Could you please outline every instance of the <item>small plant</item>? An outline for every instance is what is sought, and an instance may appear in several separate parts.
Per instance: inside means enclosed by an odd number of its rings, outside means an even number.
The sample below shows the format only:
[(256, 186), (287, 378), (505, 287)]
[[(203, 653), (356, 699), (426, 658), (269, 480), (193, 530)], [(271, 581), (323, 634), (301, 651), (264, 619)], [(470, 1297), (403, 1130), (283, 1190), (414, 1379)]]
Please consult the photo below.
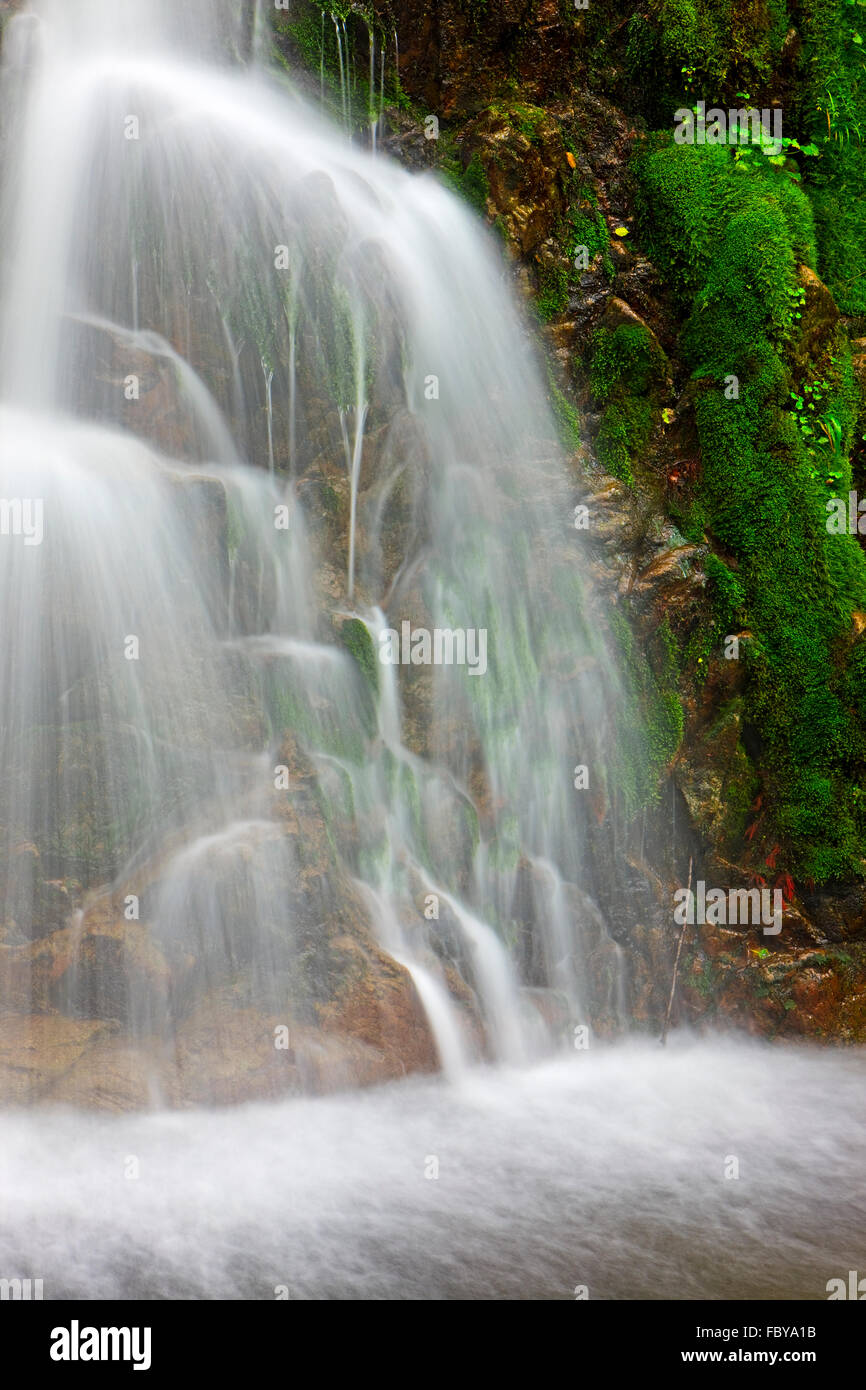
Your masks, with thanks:
[(793, 402), (799, 429), (804, 438), (811, 438), (815, 436), (816, 413), (819, 405), (830, 388), (827, 379), (822, 379), (811, 383), (807, 383), (802, 389), (802, 394), (792, 391), (788, 394)]
[[(836, 487), (844, 476), (845, 464), (843, 425), (832, 415), (820, 416), (816, 413), (810, 416), (809, 411), (817, 412), (817, 402), (822, 399), (822, 389), (826, 391), (828, 382), (822, 381), (803, 388), (804, 395), (791, 394), (797, 414), (798, 426), (803, 437), (808, 441), (807, 448), (812, 460), (811, 475), (815, 481), (822, 481), (826, 487)], [(807, 393), (812, 397), (808, 400), (803, 399)]]
[(790, 303), (790, 317), (793, 322), (801, 320), (803, 309), (805, 305), (806, 293), (804, 287), (798, 285), (791, 288), (788, 292)]
[[(768, 138), (762, 132), (757, 139), (734, 148), (734, 161), (739, 172), (752, 172), (769, 165), (783, 172), (785, 176), (798, 183), (802, 182), (802, 176), (790, 155), (795, 151), (805, 157), (820, 157), (820, 148), (813, 143), (802, 145), (793, 137)], [(783, 153), (768, 153), (776, 148), (779, 143), (783, 146)], [(738, 139), (738, 130), (732, 129), (733, 140)]]
[(827, 124), (827, 140), (837, 142), (842, 145), (849, 144), (853, 139), (862, 144), (862, 130), (858, 113), (853, 102), (851, 89), (838, 83), (828, 81), (816, 103), (817, 112), (824, 114)]
[[(820, 406), (830, 389), (828, 381), (823, 378), (803, 386), (801, 394), (793, 390), (789, 393), (799, 430), (812, 461), (811, 476), (816, 481), (822, 481), (827, 487), (836, 487), (844, 474), (845, 462), (843, 428), (834, 415), (820, 416)], [(828, 450), (830, 455), (829, 467), (827, 457)]]

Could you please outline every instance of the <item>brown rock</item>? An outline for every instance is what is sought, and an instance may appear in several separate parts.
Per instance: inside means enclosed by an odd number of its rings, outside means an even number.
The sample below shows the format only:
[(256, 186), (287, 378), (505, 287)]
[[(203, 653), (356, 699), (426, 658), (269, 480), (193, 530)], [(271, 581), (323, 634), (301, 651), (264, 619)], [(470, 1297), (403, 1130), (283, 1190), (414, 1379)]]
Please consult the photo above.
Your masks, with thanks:
[(821, 357), (832, 344), (840, 317), (839, 309), (831, 292), (815, 273), (806, 266), (802, 264), (798, 269), (800, 283), (805, 291), (805, 300), (802, 308), (801, 331), (795, 353), (795, 361), (805, 369), (808, 363)]
[(344, 976), (350, 984), (336, 999), (319, 1007), (319, 1021), (324, 1032), (342, 1034), (366, 1044), (378, 1053), (380, 1078), (397, 1077), (411, 1071), (435, 1071), (438, 1066), (437, 1054), (427, 1020), (408, 972), (372, 943), (366, 945), (347, 935), (332, 943), (332, 950), (344, 956)]
[(111, 1025), (102, 1021), (64, 1018), (60, 1016), (9, 1014), (0, 1017), (0, 1103), (28, 1102), (51, 1093), (59, 1081), (97, 1041), (107, 1036), (112, 1030)]

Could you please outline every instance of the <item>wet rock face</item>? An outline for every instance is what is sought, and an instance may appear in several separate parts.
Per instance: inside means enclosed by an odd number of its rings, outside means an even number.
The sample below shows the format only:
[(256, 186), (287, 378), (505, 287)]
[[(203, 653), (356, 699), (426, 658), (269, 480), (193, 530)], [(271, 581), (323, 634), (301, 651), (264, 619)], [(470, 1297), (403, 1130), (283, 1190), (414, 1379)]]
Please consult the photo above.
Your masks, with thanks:
[(236, 965), (219, 986), (190, 952), (167, 953), (146, 922), (118, 920), (109, 901), (77, 923), (26, 947), (0, 946), (0, 1105), (49, 1100), (117, 1111), (163, 1103), (174, 1106), (234, 1103), (291, 1092), (313, 1093), (393, 1079), (412, 1071), (436, 1071), (439, 1061), (427, 1021), (408, 972), (374, 944), (357, 901), (352, 916), (338, 908), (300, 940), (302, 955), (288, 971), (264, 984)]
[[(802, 918), (799, 934), (792, 920), (786, 929), (790, 945), (767, 946), (772, 939), (754, 933), (703, 927), (685, 948), (678, 1008), (680, 1018), (704, 1026), (731, 1025), (770, 1039), (807, 1038), (818, 1041), (862, 1044), (866, 1037), (866, 955), (862, 942), (841, 949), (828, 943), (797, 947), (792, 938), (803, 940), (812, 931)], [(792, 909), (789, 920), (799, 915)]]
[[(502, 233), (517, 282), (543, 310), (550, 348), (591, 440), (591, 453), (578, 459), (591, 518), (586, 538), (599, 590), (625, 615), (654, 677), (682, 710), (682, 736), (674, 760), (659, 772), (671, 780), (661, 795), (662, 813), (648, 812), (646, 861), (628, 903), (604, 901), (604, 884), (597, 889), (611, 928), (631, 955), (631, 1011), (650, 1028), (659, 1028), (666, 1006), (677, 936), (671, 920), (672, 887), (685, 885), (689, 853), (707, 880), (733, 886), (761, 880), (786, 890), (784, 953), (774, 946), (776, 977), (769, 983), (759, 977), (764, 956), (722, 955), (701, 974), (708, 948), (700, 931), (692, 943), (695, 983), (676, 1004), (677, 1017), (711, 1020), (721, 1013), (763, 1034), (833, 1036), (835, 1020), (839, 1037), (859, 1037), (856, 1006), (842, 1010), (841, 998), (858, 998), (861, 957), (823, 967), (828, 1003), (823, 1011), (806, 1006), (803, 986), (793, 987), (816, 949), (839, 938), (839, 918), (802, 883), (789, 886), (783, 859), (762, 837), (767, 795), (760, 773), (761, 742), (746, 712), (752, 658), (758, 650), (753, 632), (734, 619), (721, 630), (711, 565), (716, 549), (710, 517), (703, 537), (684, 536), (677, 523), (695, 498), (703, 469), (695, 413), (701, 385), (690, 381), (677, 352), (683, 311), (638, 241), (631, 162), (641, 138), (641, 125), (606, 98), (579, 89), (557, 96), (555, 80), (544, 94), (533, 81), (497, 84), (495, 69), (483, 69), (483, 39), (467, 58), (455, 42), (446, 61), (482, 67), (478, 105), (463, 109), (455, 98), (449, 123), (464, 173), (476, 165), (482, 172), (478, 210)], [(801, 332), (791, 358), (795, 373), (838, 349), (839, 313), (832, 296), (815, 273), (801, 266), (797, 274), (803, 294)], [(600, 343), (616, 343), (641, 334), (645, 359), (656, 364), (646, 381), (627, 367), (604, 396), (598, 389)], [(862, 940), (864, 892), (854, 885), (837, 890), (846, 905), (845, 940)], [(620, 484), (596, 470), (612, 443), (629, 455), (630, 477)], [(425, 69), (430, 105), (445, 84), (441, 43)], [(677, 861), (662, 827), (672, 803), (685, 836)], [(589, 264), (582, 271), (573, 264), (573, 224), (590, 244)], [(854, 370), (864, 380), (864, 340), (854, 343)], [(731, 660), (724, 645), (735, 638), (739, 657)], [(460, 79), (448, 73), (449, 92), (460, 92)], [(736, 578), (736, 561), (725, 551), (723, 561)], [(636, 413), (648, 406), (647, 419), (635, 430)]]
[(466, 168), (474, 159), (480, 161), (486, 178), (489, 215), (497, 220), (510, 245), (524, 257), (536, 256), (566, 212), (565, 186), (569, 168), (562, 129), (554, 118), (539, 109), (522, 120), (506, 108), (495, 107), (464, 125), (460, 136), (461, 156)]
[(376, 945), (367, 908), (336, 862), (310, 762), (290, 736), (278, 752), (292, 776), (292, 797), (274, 796), (274, 821), (255, 824), (241, 842), (200, 855), (180, 876), (171, 854), (142, 866), (113, 890), (90, 895), (76, 913), (68, 899), (54, 903), (50, 893), (66, 886), (43, 883), (37, 847), (23, 844), (9, 860), (29, 915), (32, 904), (48, 903), (32, 941), (10, 921), (0, 945), (0, 1104), (48, 1100), (118, 1110), (161, 1104), (235, 1103), (290, 1092), (311, 1093), (392, 1079), (411, 1071), (435, 1071), (439, 1061), (425, 1014), (408, 972)]
[(72, 908), (72, 899), (65, 882), (47, 877), (50, 872), (44, 863), (38, 847), (31, 842), (20, 841), (8, 848), (0, 863), (0, 892), (6, 907), (6, 920), (0, 924), (0, 941), (10, 945), (45, 935), (61, 925)]
[(179, 1108), (207, 1104), (235, 1104), (287, 1094), (316, 1094), (395, 1079), (410, 1070), (435, 1071), (438, 1059), (408, 977), (392, 964), (385, 979), (378, 985), (368, 961), (363, 991), (353, 997), (350, 1012), (327, 1018), (322, 1028), (287, 1022), (285, 1016), (242, 1005), (229, 995), (206, 998), (169, 1041), (158, 1036), (131, 1038), (114, 1022), (68, 1018), (62, 1015), (0, 1014), (0, 1105), (54, 1102), (119, 1112), (161, 1105)]
[(510, 83), (518, 84), (526, 100), (546, 98), (570, 86), (582, 38), (582, 17), (569, 15), (569, 7), (558, 0), (447, 0), (432, 6), (421, 0), (376, 0), (372, 7), (386, 29), (396, 27), (400, 45), (400, 70), (402, 87), (414, 100), (426, 103), (432, 111), (450, 119), (476, 110)]
[[(601, 883), (595, 892), (615, 937), (628, 953), (628, 1008), (636, 1027), (660, 1034), (667, 1007), (680, 928), (674, 918), (674, 891), (686, 887), (689, 855), (693, 857), (693, 880), (729, 890), (764, 888), (783, 893), (782, 929), (778, 936), (765, 936), (760, 925), (725, 927), (698, 924), (686, 928), (672, 1022), (698, 1028), (734, 1027), (771, 1039), (799, 1038), (860, 1043), (866, 1040), (866, 891), (858, 884), (816, 890), (786, 880), (770, 854), (754, 852), (748, 831), (761, 817), (761, 783), (745, 748), (750, 736), (743, 715), (744, 662), (728, 660), (719, 652), (709, 658), (700, 693), (683, 698), (684, 732), (658, 811), (646, 818), (643, 862), (632, 864), (624, 893), (608, 901)], [(594, 572), (599, 590), (627, 607), (649, 663), (659, 660), (655, 643), (661, 623), (688, 634), (698, 621), (709, 622), (705, 574), (693, 547), (683, 547), (675, 530), (624, 484), (607, 480), (585, 495), (592, 522), (587, 538), (595, 554)], [(746, 652), (752, 635), (738, 634)]]
[(112, 1025), (92, 1020), (74, 1020), (58, 1016), (29, 1015), (8, 1013), (0, 1016), (0, 1103), (30, 1102), (49, 1093), (99, 1039), (112, 1033)]

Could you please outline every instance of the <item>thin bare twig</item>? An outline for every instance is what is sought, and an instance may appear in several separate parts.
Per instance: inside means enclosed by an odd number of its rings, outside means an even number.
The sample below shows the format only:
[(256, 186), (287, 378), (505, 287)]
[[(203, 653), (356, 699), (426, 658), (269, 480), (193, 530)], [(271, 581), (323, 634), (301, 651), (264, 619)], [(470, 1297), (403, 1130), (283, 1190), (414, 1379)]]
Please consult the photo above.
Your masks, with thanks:
[(688, 876), (688, 883), (686, 905), (686, 915), (679, 938), (675, 960), (669, 998), (660, 1042), (664, 1047), (669, 1028), (678, 974), (681, 953), (688, 922), (688, 907), (690, 902), (693, 865), (693, 861), (690, 856)]

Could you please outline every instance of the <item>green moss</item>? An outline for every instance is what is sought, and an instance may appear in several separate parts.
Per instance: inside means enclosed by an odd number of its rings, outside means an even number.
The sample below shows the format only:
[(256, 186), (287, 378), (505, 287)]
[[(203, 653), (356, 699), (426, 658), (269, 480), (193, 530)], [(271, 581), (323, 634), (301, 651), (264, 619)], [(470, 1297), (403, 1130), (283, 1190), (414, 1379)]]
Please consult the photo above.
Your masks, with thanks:
[(610, 238), (606, 222), (603, 215), (598, 208), (595, 196), (590, 190), (581, 189), (578, 194), (578, 204), (571, 207), (568, 215), (570, 224), (569, 251), (570, 259), (573, 263), (579, 247), (586, 247), (589, 266), (600, 253), (603, 258), (603, 267), (609, 279), (613, 279), (614, 269), (609, 250)]
[(309, 750), (324, 751), (335, 757), (357, 765), (363, 764), (369, 755), (367, 739), (373, 732), (369, 709), (357, 710), (357, 718), (347, 719), (344, 712), (337, 713), (332, 710), (321, 712), (313, 709), (305, 691), (294, 686), (284, 673), (275, 671), (263, 681), (263, 700), (270, 719), (272, 735), (277, 742), (288, 729), (295, 734), (303, 747)]
[(543, 266), (538, 275), (538, 287), (536, 295), (536, 309), (542, 322), (547, 323), (564, 311), (568, 304), (570, 277), (569, 271), (566, 265), (557, 261)]
[(547, 366), (548, 392), (548, 400), (555, 416), (561, 443), (566, 452), (575, 452), (581, 447), (583, 440), (582, 428), (578, 411), (568, 400), (556, 382), (552, 366), (548, 361)]
[(596, 404), (607, 405), (621, 389), (631, 395), (644, 395), (648, 393), (654, 380), (664, 371), (665, 358), (656, 340), (645, 324), (621, 324), (613, 331), (603, 327), (596, 331), (590, 371), (590, 385)]
[(628, 680), (623, 734), (613, 760), (613, 783), (620, 795), (625, 814), (631, 817), (641, 808), (658, 800), (663, 774), (681, 745), (684, 728), (684, 716), (676, 681), (676, 664), (672, 657), (657, 677), (648, 663), (628, 620), (620, 610), (614, 610), (610, 616), (610, 623)]
[(742, 843), (752, 814), (752, 808), (760, 789), (760, 780), (742, 744), (738, 743), (728, 770), (724, 791), (724, 824), (722, 832), (722, 840), (729, 852), (734, 853)]
[[(704, 466), (698, 492), (709, 529), (720, 547), (737, 559), (737, 575), (718, 560), (710, 569), (712, 596), (720, 618), (745, 620), (754, 636), (743, 659), (749, 661), (746, 716), (760, 744), (759, 765), (769, 790), (774, 836), (783, 840), (789, 869), (818, 880), (859, 871), (864, 842), (853, 764), (863, 745), (840, 685), (839, 652), (853, 609), (866, 603), (866, 563), (855, 538), (827, 535), (824, 486), (816, 476), (815, 457), (790, 408), (793, 363), (800, 353), (796, 263), (803, 250), (811, 253), (808, 201), (794, 186), (782, 196), (776, 178), (759, 173), (737, 174), (727, 150), (668, 144), (638, 160), (643, 227), (662, 271), (670, 275), (689, 312), (680, 343), (699, 385), (694, 409)], [(829, 383), (825, 411), (841, 421), (845, 449), (849, 448), (856, 401), (846, 351), (840, 350), (819, 364)], [(722, 385), (730, 374), (739, 378), (739, 399), (727, 399)], [(851, 475), (843, 454), (842, 494)]]
[(697, 77), (717, 88), (723, 80), (731, 57), (728, 41), (731, 12), (731, 0), (665, 0), (657, 0), (649, 9), (655, 13), (660, 32), (660, 52), (669, 67), (683, 72), (689, 86)]
[(490, 192), (489, 181), (480, 151), (475, 150), (465, 167), (452, 133), (443, 129), (440, 133), (437, 168), (438, 175), (454, 193), (463, 199), (482, 217), (486, 217)]
[(462, 175), (460, 190), (465, 198), (482, 216), (486, 215), (487, 203), (490, 193), (489, 181), (482, 162), (479, 152), (475, 151)]
[(719, 994), (725, 983), (726, 977), (725, 970), (709, 957), (694, 952), (686, 954), (683, 974), (686, 985), (700, 995), (707, 1005), (715, 1003)]
[(590, 386), (595, 404), (605, 407), (596, 441), (596, 449), (600, 461), (607, 471), (625, 481), (632, 482), (632, 463), (645, 452), (651, 434), (654, 400), (652, 391), (668, 370), (666, 358), (653, 335), (644, 324), (620, 324), (612, 331), (604, 326), (596, 331), (590, 365)]
[[(775, 343), (788, 339), (794, 323), (797, 261), (816, 268), (814, 221), (809, 201), (796, 184), (768, 163), (749, 172), (740, 172), (727, 146), (678, 146), (665, 136), (636, 161), (640, 181), (636, 206), (647, 248), (684, 303), (697, 303), (693, 332), (711, 339), (723, 317), (726, 333), (735, 332), (737, 347), (769, 336)], [(716, 342), (716, 350), (733, 356), (726, 339)], [(736, 297), (741, 300), (739, 317), (731, 313)]]
[(551, 124), (551, 116), (544, 108), (531, 105), (515, 100), (491, 102), (488, 109), (492, 115), (505, 121), (511, 127), (519, 131), (530, 144), (537, 144), (540, 139), (544, 126)]
[(420, 861), (429, 871), (433, 870), (420, 793), (415, 772), (407, 761), (400, 764), (398, 775), (397, 797), (406, 815), (407, 813), (413, 851)]
[(866, 244), (861, 233), (866, 219), (866, 69), (862, 42), (856, 42), (864, 27), (861, 6), (841, 0), (801, 0), (798, 28), (803, 45), (798, 71), (796, 132), (814, 142), (821, 151), (819, 160), (809, 160), (804, 175), (814, 208), (819, 247), (819, 271), (846, 313), (866, 314)]
[(380, 688), (380, 675), (376, 652), (372, 637), (365, 623), (359, 619), (344, 619), (340, 629), (340, 639), (377, 696)]
[(595, 443), (599, 460), (606, 471), (625, 482), (633, 482), (632, 461), (645, 451), (650, 435), (652, 420), (652, 407), (649, 400), (629, 398), (609, 405), (604, 413)]
[(603, 257), (602, 266), (609, 279), (613, 278), (614, 270), (609, 251), (609, 235), (605, 219), (598, 209), (594, 195), (588, 189), (580, 189), (577, 194), (578, 202), (570, 207), (566, 218), (559, 220), (554, 230), (554, 239), (559, 243), (560, 251), (558, 259), (545, 262), (539, 270), (536, 297), (537, 310), (542, 322), (547, 323), (567, 308), (571, 286), (583, 272), (578, 270), (575, 264), (578, 248), (586, 247), (588, 269), (599, 254)]
[(716, 555), (711, 554), (706, 557), (705, 570), (707, 576), (712, 606), (718, 629), (724, 635), (732, 632), (743, 622), (746, 605), (746, 592), (739, 576)]
[[(712, 101), (734, 99), (740, 88), (761, 87), (773, 76), (791, 21), (786, 0), (753, 0), (747, 5), (741, 0), (650, 0), (631, 15), (625, 33), (624, 62), (649, 117), (659, 124), (668, 119), (673, 109), (702, 96)], [(609, 17), (603, 12), (594, 17), (595, 33), (609, 26)], [(652, 82), (647, 85), (647, 74), (652, 73)]]

